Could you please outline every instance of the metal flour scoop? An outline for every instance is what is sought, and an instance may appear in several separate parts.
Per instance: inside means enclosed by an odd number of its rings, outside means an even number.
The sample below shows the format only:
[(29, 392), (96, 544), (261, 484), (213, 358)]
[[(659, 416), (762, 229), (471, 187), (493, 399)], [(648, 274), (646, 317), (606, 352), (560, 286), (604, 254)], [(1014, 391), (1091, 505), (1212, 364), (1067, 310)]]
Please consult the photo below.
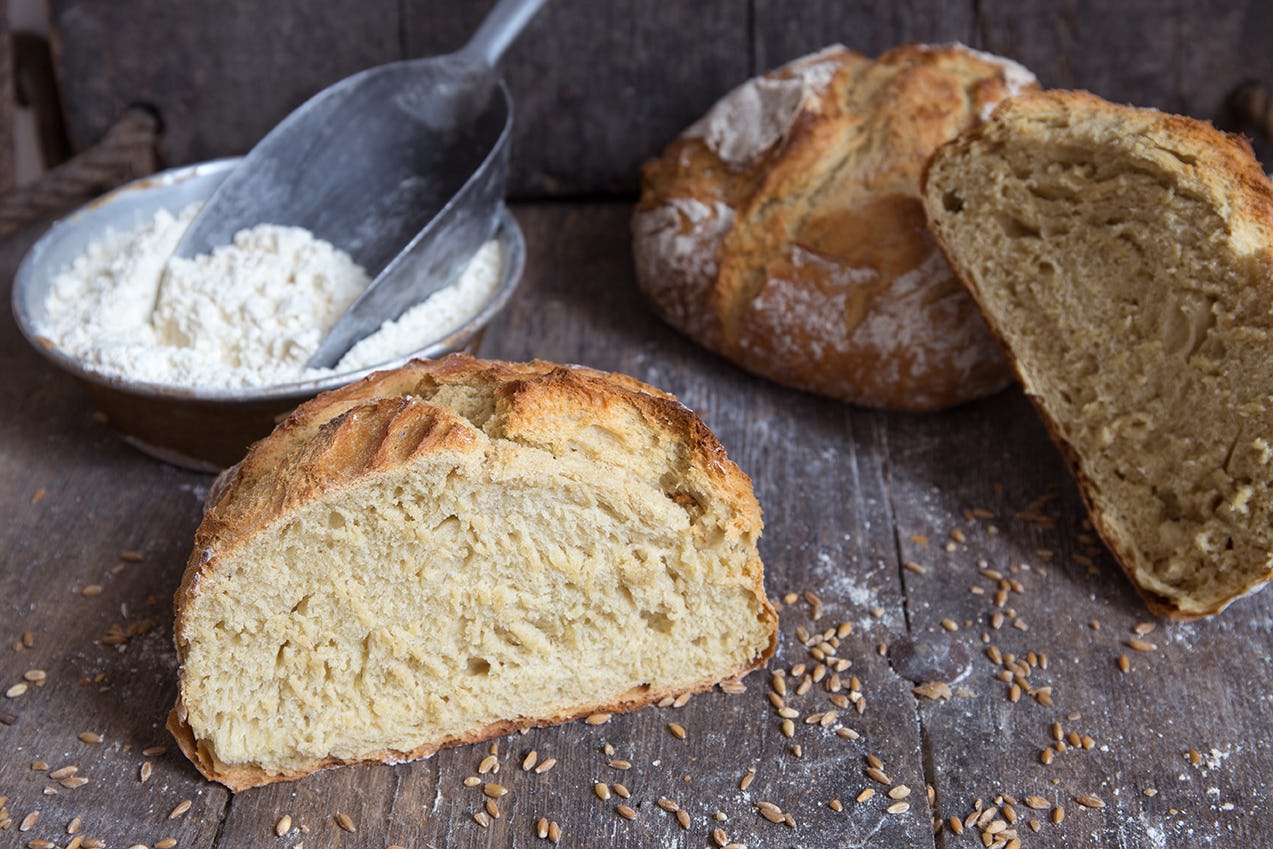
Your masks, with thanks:
[(496, 61), (546, 0), (499, 0), (469, 42), (459, 52), (439, 57), (390, 63), (363, 71), (321, 91), (288, 116), (254, 147), (206, 203), (176, 248), (175, 256), (190, 258), (230, 242), (236, 231), (265, 223), (303, 227), (345, 251), (374, 278), (371, 284), (338, 320), (306, 365), (332, 367), (354, 343), (453, 281), (492, 232), (505, 193), (512, 114), (511, 96), (495, 70)]

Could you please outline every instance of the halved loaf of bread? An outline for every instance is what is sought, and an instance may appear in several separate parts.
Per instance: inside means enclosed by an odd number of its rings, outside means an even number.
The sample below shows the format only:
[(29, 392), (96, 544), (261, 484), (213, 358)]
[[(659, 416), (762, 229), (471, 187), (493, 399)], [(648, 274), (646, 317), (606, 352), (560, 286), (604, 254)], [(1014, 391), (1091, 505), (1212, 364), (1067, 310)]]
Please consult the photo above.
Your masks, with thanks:
[(206, 776), (238, 790), (353, 762), (397, 762), (424, 756), (440, 748), (600, 711), (621, 711), (710, 686), (759, 666), (773, 651), (777, 618), (765, 595), (756, 543), (762, 520), (749, 482), (700, 419), (670, 396), (628, 377), (547, 363), (505, 364), (457, 356), (382, 373), (304, 404), (217, 484), (176, 599), (176, 638), (181, 664), (179, 699), (168, 723), (184, 752)]
[(1273, 578), (1273, 187), (1244, 142), (1193, 119), (1112, 104), (1085, 92), (1026, 94), (999, 108), (986, 126), (941, 148), (927, 171), (924, 193), (931, 228), (1013, 360), (1018, 374), (1073, 468), (1097, 529), (1154, 612), (1179, 618), (1206, 616)]

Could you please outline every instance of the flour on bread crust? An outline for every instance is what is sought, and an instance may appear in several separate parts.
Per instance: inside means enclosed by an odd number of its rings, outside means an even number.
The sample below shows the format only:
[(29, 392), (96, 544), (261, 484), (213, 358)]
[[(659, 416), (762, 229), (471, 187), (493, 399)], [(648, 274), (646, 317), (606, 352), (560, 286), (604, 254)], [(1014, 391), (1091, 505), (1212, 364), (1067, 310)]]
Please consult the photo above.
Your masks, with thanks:
[(791, 386), (866, 405), (899, 410), (939, 410), (998, 390), (1009, 380), (1009, 371), (996, 343), (927, 232), (918, 195), (918, 176), (930, 152), (966, 127), (976, 125), (1005, 98), (1035, 84), (1032, 75), (1017, 63), (959, 46), (903, 46), (873, 61), (837, 45), (790, 63), (734, 89), (644, 169), (644, 191), (632, 222), (637, 281), (659, 314), (678, 330), (753, 372)]

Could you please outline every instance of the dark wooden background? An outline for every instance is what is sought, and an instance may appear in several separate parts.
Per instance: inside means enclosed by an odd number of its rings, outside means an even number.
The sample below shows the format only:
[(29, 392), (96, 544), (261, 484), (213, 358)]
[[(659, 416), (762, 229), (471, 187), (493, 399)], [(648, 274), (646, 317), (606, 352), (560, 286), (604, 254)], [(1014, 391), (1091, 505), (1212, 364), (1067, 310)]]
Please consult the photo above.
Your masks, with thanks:
[[(1218, 117), (1229, 89), (1246, 78), (1273, 80), (1273, 3), (1257, 0), (748, 0), (552, 0), (511, 49), (504, 66), (518, 110), (511, 194), (525, 198), (635, 193), (638, 167), (729, 88), (756, 73), (836, 41), (873, 55), (906, 40), (957, 41), (1018, 59), (1033, 68), (1046, 86), (1088, 88), (1106, 97), (1209, 118)], [(491, 4), (486, 2), (401, 0), (51, 0), (70, 134), (78, 147), (93, 143), (130, 102), (151, 103), (165, 120), (164, 156), (172, 165), (243, 152), (290, 110), (323, 86), (372, 64), (457, 50)]]
[[(465, 785), (488, 749), (463, 746), (414, 765), (340, 770), (235, 796), (201, 779), (170, 744), (161, 724), (176, 690), (170, 607), (210, 477), (176, 470), (131, 451), (100, 422), (72, 380), (48, 366), (21, 340), (7, 313), (0, 321), (0, 694), (40, 669), (45, 682), (0, 703), (0, 844), (67, 847), (69, 823), (114, 847), (329, 847), (541, 846), (533, 825), (542, 815), (563, 825), (562, 846), (714, 846), (713, 828), (754, 849), (982, 846), (978, 831), (931, 827), (1013, 796), (1022, 847), (1144, 848), (1273, 845), (1270, 777), (1273, 773), (1273, 590), (1239, 602), (1218, 619), (1183, 625), (1152, 620), (1088, 528), (1072, 481), (1018, 389), (938, 416), (900, 416), (861, 410), (766, 384), (708, 355), (656, 321), (633, 285), (627, 228), (638, 165), (736, 81), (833, 40), (876, 53), (900, 41), (957, 39), (1024, 60), (1050, 85), (1085, 86), (1109, 97), (1214, 117), (1238, 80), (1273, 76), (1273, 11), (1267, 3), (1017, 2), (1011, 0), (606, 2), (553, 0), (507, 59), (519, 109), (515, 189), (530, 252), (523, 288), (486, 336), (481, 355), (520, 359), (536, 356), (627, 372), (676, 393), (706, 419), (754, 482), (767, 519), (762, 551), (771, 596), (797, 595), (782, 611), (776, 670), (811, 661), (796, 632), (853, 623), (839, 649), (866, 698), (865, 713), (842, 709), (835, 722), (861, 735), (850, 740), (802, 720), (833, 707), (820, 686), (787, 701), (801, 712), (790, 740), (767, 698), (768, 676), (752, 675), (743, 694), (708, 693), (679, 708), (648, 708), (595, 727), (578, 723), (500, 739), (502, 817), (485, 830), (472, 820), (483, 798)], [(171, 164), (241, 151), (315, 88), (371, 63), (458, 47), (487, 4), (354, 0), (315, 3), (226, 0), (52, 0), (68, 122), (78, 146), (89, 145), (129, 102), (151, 103), (165, 118), (164, 153)], [(1048, 655), (1027, 683), (1050, 688), (1051, 705), (1026, 695), (1014, 703), (986, 649)], [(628, 823), (591, 792), (594, 781), (626, 783), (638, 819)], [(0, 245), (0, 297), (31, 240), (36, 227)], [(1054, 724), (1093, 741), (1040, 763)], [(517, 769), (530, 749), (559, 763), (543, 776)], [(916, 697), (911, 687), (936, 680), (952, 685), (950, 701)], [(761, 800), (794, 814), (794, 830), (756, 816)], [(906, 783), (910, 811), (890, 815), (884, 790)], [(666, 795), (693, 814), (686, 832), (655, 802)], [(1147, 621), (1157, 650), (1137, 653), (1126, 645)], [(868, 753), (879, 757), (892, 783), (881, 786), (865, 774)], [(49, 773), (70, 764), (87, 784), (68, 787)], [(606, 766), (605, 744), (634, 765), (622, 773)], [(813, 623), (805, 590), (820, 596), (824, 615)], [(294, 830), (277, 839), (273, 828), (286, 813)], [(337, 828), (336, 812), (352, 817), (356, 833)], [(666, 732), (670, 721), (688, 729), (685, 742)], [(1047, 810), (1027, 809), (1026, 796), (1046, 799)], [(738, 781), (752, 767), (757, 775), (745, 792)]]

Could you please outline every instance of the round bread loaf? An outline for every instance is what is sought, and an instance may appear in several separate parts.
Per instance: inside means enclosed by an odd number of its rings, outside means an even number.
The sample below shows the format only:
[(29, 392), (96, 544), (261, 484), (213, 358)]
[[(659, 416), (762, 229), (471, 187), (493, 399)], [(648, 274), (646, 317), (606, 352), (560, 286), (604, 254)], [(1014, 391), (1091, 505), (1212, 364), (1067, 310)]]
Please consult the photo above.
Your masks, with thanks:
[(919, 196), (919, 175), (934, 149), (984, 120), (1003, 98), (1038, 86), (1031, 72), (1016, 63), (959, 46), (906, 45), (873, 60), (837, 45), (797, 60), (733, 90), (643, 169), (643, 192), (632, 223), (638, 283), (666, 321), (701, 344), (757, 374), (787, 385), (860, 404), (894, 410), (935, 411), (997, 391), (1011, 375), (995, 341), (928, 232)]
[(703, 689), (762, 665), (773, 652), (777, 617), (765, 594), (757, 542), (762, 518), (750, 482), (701, 420), (671, 396), (629, 377), (543, 362), (499, 363), (457, 355), (441, 361), (417, 361), (323, 395), (303, 405), (217, 482), (176, 600), (175, 635), (181, 666), (178, 702), (168, 724), (183, 751), (203, 774), (235, 790), (295, 778), (336, 764), (410, 761), (440, 748), (598, 712), (617, 712)]

